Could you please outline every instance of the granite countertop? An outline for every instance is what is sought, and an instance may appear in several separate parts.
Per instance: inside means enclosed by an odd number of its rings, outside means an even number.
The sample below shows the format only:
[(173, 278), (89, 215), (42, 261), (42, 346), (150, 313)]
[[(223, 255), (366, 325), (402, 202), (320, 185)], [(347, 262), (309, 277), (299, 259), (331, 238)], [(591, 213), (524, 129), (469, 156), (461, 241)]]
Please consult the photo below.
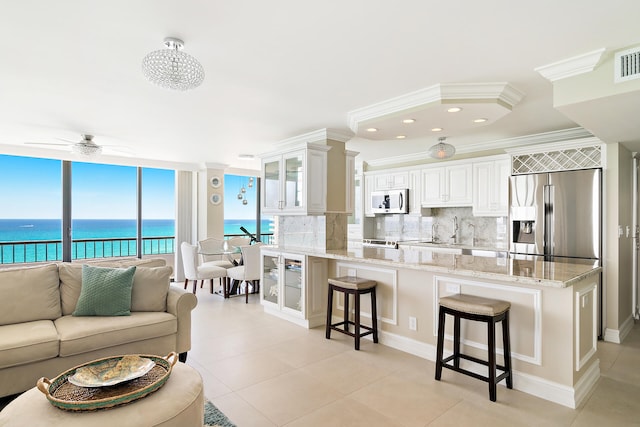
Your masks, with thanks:
[(373, 264), (443, 273), (523, 284), (559, 288), (565, 288), (585, 278), (599, 273), (601, 269), (597, 261), (587, 262), (580, 260), (571, 260), (559, 262), (544, 261), (540, 258), (530, 259), (499, 258), (456, 254), (443, 252), (427, 246), (402, 245), (399, 249), (391, 249), (372, 247), (352, 247), (341, 250), (321, 250), (309, 248), (264, 246), (265, 249), (269, 248), (294, 253), (325, 258)]

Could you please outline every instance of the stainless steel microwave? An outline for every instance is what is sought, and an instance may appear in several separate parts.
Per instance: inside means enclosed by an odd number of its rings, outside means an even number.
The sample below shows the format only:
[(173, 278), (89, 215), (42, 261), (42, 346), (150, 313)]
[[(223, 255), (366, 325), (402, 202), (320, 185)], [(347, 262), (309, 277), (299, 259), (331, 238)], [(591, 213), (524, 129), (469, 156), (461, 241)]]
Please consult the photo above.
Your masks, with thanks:
[(392, 213), (405, 214), (409, 212), (408, 189), (397, 189), (391, 190), (376, 191), (372, 192), (370, 200), (372, 212), (377, 213), (394, 214)]

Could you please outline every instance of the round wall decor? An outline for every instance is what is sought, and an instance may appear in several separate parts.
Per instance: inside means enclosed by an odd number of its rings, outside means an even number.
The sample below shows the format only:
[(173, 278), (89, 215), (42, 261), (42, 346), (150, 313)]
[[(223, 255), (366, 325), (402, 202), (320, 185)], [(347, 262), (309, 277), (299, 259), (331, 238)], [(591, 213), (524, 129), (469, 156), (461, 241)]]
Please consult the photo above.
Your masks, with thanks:
[(214, 176), (210, 178), (210, 183), (213, 188), (217, 188), (220, 187), (221, 183), (221, 179), (217, 176)]
[(221, 201), (221, 195), (217, 193), (213, 193), (210, 198), (210, 202), (215, 205), (218, 205)]

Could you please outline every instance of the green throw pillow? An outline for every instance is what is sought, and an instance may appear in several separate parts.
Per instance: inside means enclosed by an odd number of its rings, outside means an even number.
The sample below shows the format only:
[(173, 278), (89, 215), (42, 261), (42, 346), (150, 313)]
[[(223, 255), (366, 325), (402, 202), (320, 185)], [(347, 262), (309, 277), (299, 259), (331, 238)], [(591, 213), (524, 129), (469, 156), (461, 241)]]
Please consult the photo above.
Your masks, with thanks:
[(90, 266), (85, 264), (82, 268), (82, 286), (80, 294), (73, 316), (126, 316), (130, 315), (133, 279), (136, 269), (135, 265), (126, 269), (120, 268), (111, 268)]

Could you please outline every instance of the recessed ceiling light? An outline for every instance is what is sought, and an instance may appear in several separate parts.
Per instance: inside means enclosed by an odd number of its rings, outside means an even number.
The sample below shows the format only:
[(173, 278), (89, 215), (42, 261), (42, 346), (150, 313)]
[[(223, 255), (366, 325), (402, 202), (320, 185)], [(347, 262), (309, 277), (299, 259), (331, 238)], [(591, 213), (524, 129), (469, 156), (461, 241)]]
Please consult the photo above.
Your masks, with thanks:
[(396, 139), (404, 139), (407, 137), (404, 135), (398, 135), (397, 134)]
[(473, 122), (476, 123), (483, 123), (489, 120), (485, 118), (477, 118), (479, 119), (474, 119)]
[(255, 156), (251, 154), (239, 154), (238, 157), (240, 159), (247, 160), (251, 160), (255, 158)]
[(369, 132), (377, 132), (378, 130), (379, 129), (375, 128), (371, 127), (373, 128), (367, 128), (366, 131)]
[(404, 118), (403, 123), (408, 124), (414, 123), (417, 120), (413, 119), (409, 118), (410, 119), (405, 119)]
[(435, 132), (439, 132), (443, 130), (443, 128), (435, 127), (436, 128), (432, 128), (431, 131)]
[(447, 112), (453, 113), (462, 111), (462, 108), (458, 107), (452, 107), (446, 110), (449, 111)]

